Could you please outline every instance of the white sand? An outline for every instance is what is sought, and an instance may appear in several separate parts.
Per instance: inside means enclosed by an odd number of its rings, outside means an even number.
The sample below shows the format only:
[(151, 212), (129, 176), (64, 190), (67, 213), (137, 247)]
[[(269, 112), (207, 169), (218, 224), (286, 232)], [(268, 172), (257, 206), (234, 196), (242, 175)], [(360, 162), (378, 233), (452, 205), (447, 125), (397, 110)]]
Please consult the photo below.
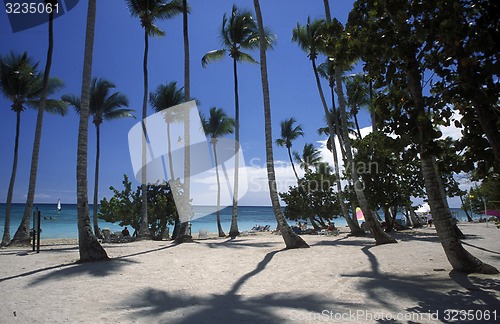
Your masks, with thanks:
[[(231, 239), (208, 239), (191, 244), (173, 245), (169, 242), (146, 241), (120, 244), (103, 244), (112, 261), (77, 265), (78, 252), (75, 240), (44, 240), (41, 253), (37, 254), (18, 248), (0, 248), (0, 323), (254, 323), (381, 322), (389, 316), (401, 318), (392, 323), (427, 323), (445, 321), (445, 316), (461, 315), (447, 312), (446, 309), (473, 310), (474, 319), (488, 314), (500, 321), (500, 276), (466, 275), (452, 272), (433, 228), (426, 228), (413, 233), (397, 233), (398, 244), (375, 246), (372, 238), (351, 238), (342, 233), (338, 236), (302, 236), (312, 248), (285, 251), (281, 237), (268, 233)], [(464, 241), (464, 247), (480, 259), (500, 269), (500, 231), (491, 224), (461, 224), (461, 230), (470, 237)], [(439, 315), (439, 321), (429, 320), (429, 312)]]

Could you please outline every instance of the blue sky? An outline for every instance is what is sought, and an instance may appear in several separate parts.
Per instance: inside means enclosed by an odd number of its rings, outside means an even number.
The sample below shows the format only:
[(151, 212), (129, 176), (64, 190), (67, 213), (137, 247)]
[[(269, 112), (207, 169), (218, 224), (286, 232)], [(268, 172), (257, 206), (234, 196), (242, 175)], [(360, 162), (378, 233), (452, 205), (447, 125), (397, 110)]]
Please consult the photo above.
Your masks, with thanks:
[[(306, 135), (293, 144), (298, 151), (308, 141), (320, 147), (322, 139), (315, 131), (324, 124), (321, 104), (308, 58), (290, 38), (297, 21), (304, 25), (309, 15), (312, 19), (324, 17), (323, 1), (282, 1), (261, 1), (265, 24), (277, 35), (278, 43), (268, 56), (274, 139), (279, 137), (279, 122), (292, 116), (302, 124)], [(124, 0), (98, 1), (93, 76), (105, 78), (115, 83), (118, 91), (128, 96), (131, 108), (140, 113), (143, 91), (142, 85), (143, 31), (138, 20), (130, 16)], [(233, 2), (218, 0), (207, 1), (191, 0), (190, 31), (191, 63), (191, 94), (201, 102), (200, 111), (206, 114), (212, 106), (222, 107), (230, 115), (234, 114), (232, 63), (229, 57), (202, 69), (201, 58), (209, 50), (221, 48), (218, 36), (224, 13), (230, 13)], [(78, 117), (73, 110), (65, 117), (45, 114), (35, 203), (56, 202), (59, 196), (64, 203), (76, 202), (76, 152)], [(81, 1), (74, 9), (54, 21), (55, 45), (51, 75), (63, 79), (67, 87), (59, 94), (80, 94), (87, 2)], [(264, 119), (259, 65), (239, 64), (241, 131), (241, 143), (247, 164), (264, 166)], [(178, 17), (157, 23), (168, 34), (164, 37), (150, 39), (149, 66), (149, 83), (151, 92), (161, 83), (177, 81), (180, 86), (183, 82), (183, 59), (182, 18)], [(128, 131), (137, 121), (133, 119), (104, 122), (101, 129), (101, 161), (100, 198), (110, 196), (109, 185), (120, 186), (124, 173), (133, 178), (127, 140)], [(4, 10), (0, 13), (0, 52), (2, 56), (12, 50), (18, 53), (26, 52), (40, 62), (40, 69), (44, 67), (47, 45), (46, 24), (13, 34)], [(11, 103), (0, 97), (0, 156), (0, 202), (5, 202), (12, 165), (15, 123), (15, 115), (10, 109)], [(13, 202), (25, 202), (27, 190), (36, 115), (33, 109), (22, 113), (19, 162)], [(90, 123), (89, 136), (89, 196), (92, 196), (95, 149), (95, 127)], [(344, 23), (353, 1), (331, 1), (332, 15)], [(250, 193), (242, 199), (241, 204), (269, 205), (268, 194), (264, 191)], [(289, 166), (282, 165), (278, 173), (278, 180), (286, 181), (292, 174)], [(275, 160), (288, 161), (286, 150), (275, 146)], [(361, 127), (370, 126), (367, 112), (360, 112)], [(253, 1), (236, 1), (237, 6), (253, 10)], [(257, 59), (259, 52), (250, 52)]]

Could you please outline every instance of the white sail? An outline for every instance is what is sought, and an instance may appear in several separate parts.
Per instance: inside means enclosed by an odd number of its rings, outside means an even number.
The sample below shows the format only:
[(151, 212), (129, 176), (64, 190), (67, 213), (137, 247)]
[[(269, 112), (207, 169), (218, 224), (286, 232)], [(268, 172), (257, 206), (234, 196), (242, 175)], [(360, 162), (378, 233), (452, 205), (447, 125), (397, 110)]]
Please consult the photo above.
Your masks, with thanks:
[(62, 207), (61, 209), (61, 202), (59, 198), (57, 205), (57, 211), (61, 211)]

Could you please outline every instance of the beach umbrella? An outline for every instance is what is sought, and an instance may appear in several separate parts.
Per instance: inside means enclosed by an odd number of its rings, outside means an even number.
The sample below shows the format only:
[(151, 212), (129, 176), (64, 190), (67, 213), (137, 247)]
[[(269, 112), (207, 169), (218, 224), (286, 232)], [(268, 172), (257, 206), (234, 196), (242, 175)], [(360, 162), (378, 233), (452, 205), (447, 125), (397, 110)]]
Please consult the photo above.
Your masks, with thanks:
[(362, 208), (357, 207), (356, 210), (356, 216), (358, 221), (365, 221), (364, 215), (361, 209)]

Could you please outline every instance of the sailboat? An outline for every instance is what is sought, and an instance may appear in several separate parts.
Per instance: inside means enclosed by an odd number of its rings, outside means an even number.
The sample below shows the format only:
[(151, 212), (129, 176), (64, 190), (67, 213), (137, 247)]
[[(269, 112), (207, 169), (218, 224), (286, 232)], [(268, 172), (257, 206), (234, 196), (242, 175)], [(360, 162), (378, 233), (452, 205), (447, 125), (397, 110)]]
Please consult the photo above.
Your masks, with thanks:
[(58, 198), (57, 209), (56, 208), (57, 212), (60, 212), (62, 210), (60, 198), (59, 200)]

